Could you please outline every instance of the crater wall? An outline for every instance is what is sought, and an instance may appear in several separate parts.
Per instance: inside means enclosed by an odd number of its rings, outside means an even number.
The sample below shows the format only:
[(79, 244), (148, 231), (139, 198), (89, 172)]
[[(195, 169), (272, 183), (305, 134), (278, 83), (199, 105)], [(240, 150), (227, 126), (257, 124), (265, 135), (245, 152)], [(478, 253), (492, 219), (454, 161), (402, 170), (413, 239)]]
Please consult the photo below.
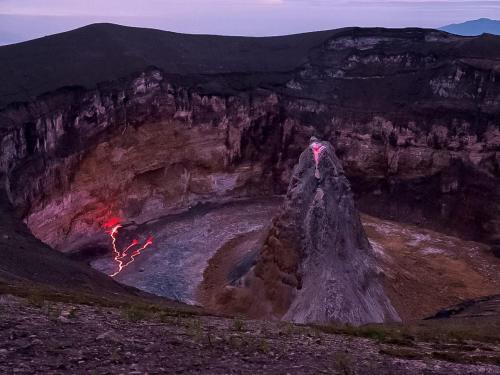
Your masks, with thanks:
[(368, 29), (346, 31), (313, 43), (295, 68), (277, 73), (252, 71), (210, 74), (176, 74), (154, 67), (92, 88), (66, 87), (24, 103), (11, 104), (0, 112), (0, 168), (9, 197), (34, 234), (50, 245), (64, 251), (78, 250), (89, 241), (101, 241), (99, 225), (111, 215), (119, 215), (130, 221), (142, 222), (204, 202), (284, 193), (295, 161), (311, 135), (316, 135), (333, 144), (352, 184), (358, 206), (362, 211), (385, 218), (417, 224), (497, 245), (499, 229), (500, 126), (498, 122), (500, 107), (500, 71), (493, 38), (461, 38), (438, 32), (422, 30), (390, 31)]

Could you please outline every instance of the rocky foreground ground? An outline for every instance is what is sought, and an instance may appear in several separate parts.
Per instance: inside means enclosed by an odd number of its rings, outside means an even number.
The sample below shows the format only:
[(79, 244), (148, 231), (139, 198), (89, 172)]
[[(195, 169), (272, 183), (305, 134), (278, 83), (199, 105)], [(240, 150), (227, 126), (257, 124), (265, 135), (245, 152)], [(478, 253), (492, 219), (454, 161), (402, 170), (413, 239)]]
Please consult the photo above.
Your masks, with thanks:
[(32, 295), (25, 299), (6, 294), (0, 296), (0, 374), (159, 374), (182, 373), (226, 374), (467, 374), (500, 374), (500, 344), (491, 338), (477, 341), (458, 337), (421, 336), (397, 331), (385, 331), (381, 328), (344, 328), (300, 326), (276, 322), (250, 321), (133, 307), (117, 308), (45, 301)]

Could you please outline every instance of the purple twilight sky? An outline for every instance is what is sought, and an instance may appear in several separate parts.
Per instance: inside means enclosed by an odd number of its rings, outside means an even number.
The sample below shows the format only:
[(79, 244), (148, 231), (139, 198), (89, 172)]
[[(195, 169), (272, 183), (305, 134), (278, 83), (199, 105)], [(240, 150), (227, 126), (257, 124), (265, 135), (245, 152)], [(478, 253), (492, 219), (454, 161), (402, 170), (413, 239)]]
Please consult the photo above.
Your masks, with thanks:
[(440, 0), (393, 1), (389, 0), (369, 1), (307, 0), (87, 0), (83, 1), (71, 0), (0, 0), (0, 45), (42, 36), (71, 29), (95, 22), (110, 22), (134, 26), (150, 27), (180, 32), (254, 36), (277, 35), (350, 26), (372, 26), (399, 27), (414, 26), (435, 28), (449, 24), (477, 18), (500, 19), (500, 1)]

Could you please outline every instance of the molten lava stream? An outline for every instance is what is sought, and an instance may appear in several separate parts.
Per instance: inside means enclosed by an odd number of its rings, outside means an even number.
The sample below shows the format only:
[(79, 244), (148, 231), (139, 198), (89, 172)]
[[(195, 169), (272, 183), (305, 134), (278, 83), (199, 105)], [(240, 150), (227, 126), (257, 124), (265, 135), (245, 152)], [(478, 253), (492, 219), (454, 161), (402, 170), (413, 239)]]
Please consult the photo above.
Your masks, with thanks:
[(120, 251), (117, 247), (117, 238), (119, 229), (122, 228), (121, 219), (117, 218), (112, 218), (105, 223), (104, 227), (111, 238), (112, 249), (114, 256), (114, 260), (118, 267), (117, 271), (108, 276), (114, 277), (120, 273), (124, 269), (135, 261), (135, 258), (141, 255), (141, 252), (151, 245), (153, 244), (153, 237), (150, 235), (146, 240), (142, 246), (133, 251), (129, 257), (128, 252), (134, 247), (139, 245), (139, 240), (135, 239), (126, 247)]
[(317, 169), (318, 167), (319, 161), (321, 153), (327, 148), (325, 146), (320, 144), (321, 143), (314, 142), (311, 146), (316, 166)]

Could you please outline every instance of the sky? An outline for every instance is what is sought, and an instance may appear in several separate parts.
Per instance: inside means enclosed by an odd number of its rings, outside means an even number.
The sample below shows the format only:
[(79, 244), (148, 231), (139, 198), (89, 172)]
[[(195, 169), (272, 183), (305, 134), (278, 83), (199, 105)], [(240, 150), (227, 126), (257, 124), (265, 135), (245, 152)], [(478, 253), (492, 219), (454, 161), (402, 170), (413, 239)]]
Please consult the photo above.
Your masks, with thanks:
[(178, 32), (231, 35), (245, 35), (256, 36), (279, 35), (352, 26), (408, 27), (412, 26), (437, 28), (449, 24), (480, 18), (500, 19), (500, 1), (464, 0), (377, 0), (373, 1), (311, 0), (83, 0), (0, 0), (0, 44), (7, 44), (43, 36), (72, 29), (96, 22), (109, 22), (132, 26), (149, 27)]

